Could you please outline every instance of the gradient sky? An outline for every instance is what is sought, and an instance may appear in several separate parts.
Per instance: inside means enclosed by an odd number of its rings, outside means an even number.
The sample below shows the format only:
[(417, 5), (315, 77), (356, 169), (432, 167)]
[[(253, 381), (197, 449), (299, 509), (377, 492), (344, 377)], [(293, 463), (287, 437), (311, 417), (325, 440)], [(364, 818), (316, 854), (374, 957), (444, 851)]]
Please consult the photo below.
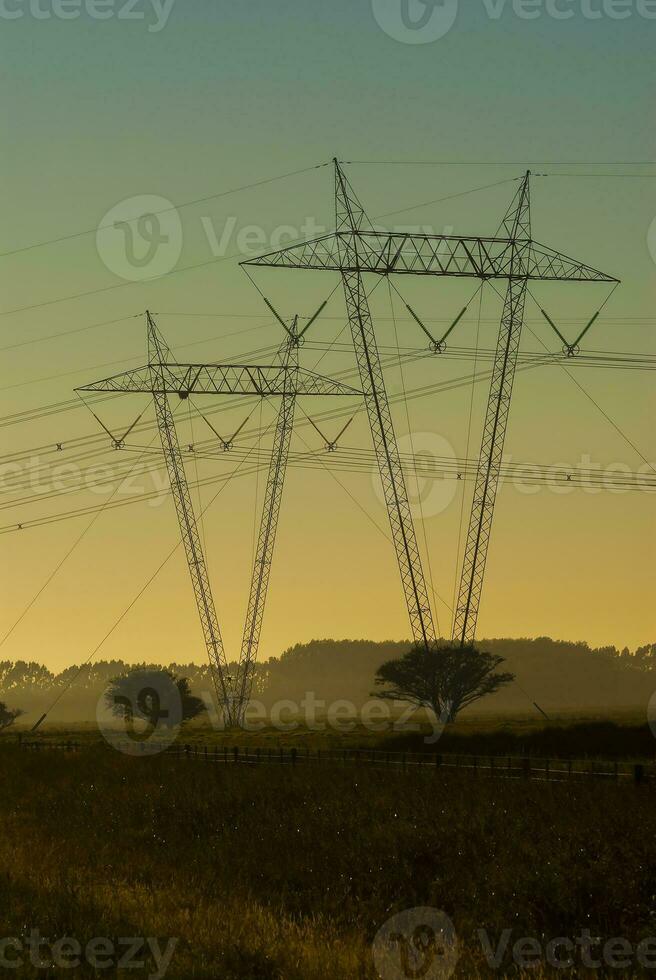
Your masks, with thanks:
[[(29, 1), (7, 0), (2, 9), (24, 13), (4, 24), (0, 40), (4, 78), (0, 253), (96, 228), (107, 212), (124, 199), (153, 194), (180, 205), (341, 157), (355, 187), (372, 216), (388, 215), (387, 226), (420, 225), (437, 232), (493, 234), (524, 169), (550, 175), (533, 180), (533, 237), (623, 279), (586, 343), (589, 350), (653, 353), (655, 265), (646, 241), (656, 210), (653, 180), (629, 176), (656, 173), (654, 161), (653, 58), (656, 23), (633, 10), (625, 20), (583, 14), (604, 4), (561, 3), (574, 17), (526, 20), (509, 3), (492, 19), (483, 0), (462, 1), (452, 30), (433, 43), (405, 44), (380, 28), (369, 0), (177, 1), (160, 31), (151, 4), (136, 5), (145, 19), (124, 20), (118, 0), (109, 19), (35, 17)], [(0, 257), (2, 417), (70, 399), (75, 386), (144, 362), (143, 309), (150, 308), (178, 357), (217, 361), (281, 342), (281, 333), (238, 263), (239, 233), (255, 225), (267, 243), (281, 226), (333, 225), (332, 174), (326, 167), (180, 209), (184, 247), (172, 275), (128, 285), (102, 262), (94, 233)], [(507, 484), (499, 495), (479, 627), (481, 636), (543, 635), (631, 646), (654, 641), (653, 600), (654, 509), (650, 494), (524, 492)], [(370, 474), (337, 474), (293, 468), (289, 473), (260, 656), (278, 655), (290, 643), (321, 636), (399, 638), (409, 633), (385, 516)], [(169, 498), (157, 508), (141, 503), (102, 514), (1, 649), (0, 657), (37, 659), (56, 669), (89, 656), (178, 540), (173, 505)], [(518, 374), (506, 450), (515, 461), (641, 467), (641, 458), (558, 366)], [(205, 658), (183, 554), (179, 549), (107, 641), (98, 656), (159, 662)], [(229, 655), (236, 654), (244, 613), (252, 548), (254, 501), (264, 478), (235, 478), (205, 515), (204, 528), (215, 595)], [(90, 521), (83, 518), (3, 536), (1, 632), (8, 630)], [(649, 461), (656, 462), (650, 373), (578, 367), (571, 372)], [(421, 443), (465, 454), (470, 386), (394, 409), (399, 433), (428, 433)], [(424, 521), (440, 627), (449, 631), (461, 504), (461, 485), (451, 503)], [(41, 465), (68, 460), (48, 452), (54, 443), (103, 430), (81, 409), (3, 428), (3, 455), (34, 450)], [(261, 270), (256, 282), (285, 313), (310, 314), (338, 283), (334, 275)], [(448, 323), (471, 295), (474, 284), (404, 279), (396, 284), (428, 321)], [(535, 295), (570, 330), (593, 314), (608, 294), (605, 286), (536, 286)], [(107, 499), (86, 493), (38, 501), (4, 492), (0, 528)], [(406, 388), (469, 374), (471, 361), (428, 359), (404, 369)], [(557, 341), (531, 301), (522, 350), (557, 349)], [(332, 341), (344, 327), (344, 304), (338, 292), (313, 332), (316, 341)], [(381, 346), (395, 344), (386, 283), (372, 299)], [(101, 406), (105, 424), (126, 427), (145, 403), (134, 398)], [(480, 346), (493, 347), (500, 303), (488, 289), (483, 301)], [(422, 347), (425, 339), (396, 304), (400, 345)], [(477, 452), (486, 389), (476, 386), (470, 456)], [(361, 414), (343, 441), (349, 448), (371, 446)], [(473, 346), (477, 327), (474, 305), (452, 343)], [(354, 365), (346, 350), (325, 356), (319, 369), (329, 374)], [(200, 477), (230, 471), (236, 459), (199, 463)], [(322, 448), (317, 434), (304, 426), (293, 448)], [(225, 239), (225, 254), (215, 263), (206, 229)], [(227, 434), (247, 413), (237, 405), (221, 420)], [(502, 181), (507, 183), (442, 203), (418, 205)], [(389, 161), (455, 161), (455, 166), (390, 165)], [(384, 21), (394, 34), (395, 4), (389, 0)], [(321, 351), (305, 350), (302, 363), (312, 368)], [(399, 371), (389, 370), (389, 389), (400, 392)], [(181, 422), (181, 439), (191, 441), (187, 422)], [(203, 507), (216, 490), (202, 490)], [(331, 405), (303, 406), (311, 414)]]

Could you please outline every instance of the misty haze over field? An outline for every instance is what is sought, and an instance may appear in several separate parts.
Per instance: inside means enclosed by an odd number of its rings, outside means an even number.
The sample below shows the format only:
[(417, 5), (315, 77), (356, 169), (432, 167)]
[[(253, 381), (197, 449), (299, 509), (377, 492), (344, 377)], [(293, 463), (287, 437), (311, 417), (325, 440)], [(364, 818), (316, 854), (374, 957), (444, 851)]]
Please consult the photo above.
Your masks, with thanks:
[[(592, 649), (587, 644), (554, 640), (546, 637), (531, 639), (498, 639), (481, 641), (481, 648), (506, 658), (505, 668), (516, 674), (516, 682), (471, 709), (473, 714), (534, 712), (534, 699), (547, 713), (636, 709), (644, 710), (653, 690), (653, 679), (656, 668), (656, 645), (649, 644), (632, 651), (607, 647)], [(297, 645), (258, 665), (253, 697), (268, 707), (283, 698), (300, 703), (308, 692), (327, 704), (345, 698), (358, 706), (371, 699), (376, 669), (386, 660), (401, 656), (411, 645), (408, 641), (376, 643), (364, 640), (335, 640), (325, 639)], [(24, 721), (30, 726), (80, 670), (80, 673), (47, 720), (51, 722), (93, 721), (96, 716), (96, 706), (109, 681), (137, 664), (120, 661), (103, 661), (80, 668), (74, 665), (56, 675), (38, 662), (0, 661), (0, 699), (27, 712)], [(165, 666), (178, 676), (188, 677), (195, 694), (212, 693), (212, 680), (208, 664), (176, 663)]]

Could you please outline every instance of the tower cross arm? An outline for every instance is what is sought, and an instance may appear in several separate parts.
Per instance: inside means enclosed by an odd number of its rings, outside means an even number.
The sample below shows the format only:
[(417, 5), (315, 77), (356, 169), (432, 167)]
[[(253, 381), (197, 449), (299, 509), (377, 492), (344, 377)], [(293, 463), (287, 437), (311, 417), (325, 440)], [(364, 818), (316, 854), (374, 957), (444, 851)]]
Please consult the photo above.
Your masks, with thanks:
[(538, 243), (528, 242), (530, 248), (521, 250), (522, 259), (517, 262), (517, 245), (527, 244), (510, 238), (432, 235), (397, 232), (353, 230), (338, 232), (244, 261), (242, 265), (338, 271), (344, 273), (362, 273), (420, 275), (485, 279), (507, 278), (511, 274), (522, 278), (538, 280), (594, 281), (617, 282), (615, 278)]
[(359, 396), (361, 391), (340, 381), (299, 368), (283, 365), (264, 365), (174, 364), (163, 363), (159, 365), (154, 377), (148, 367), (132, 370), (80, 387), (79, 391), (138, 393), (162, 393), (186, 397), (196, 394), (281, 396), (293, 392), (298, 395)]

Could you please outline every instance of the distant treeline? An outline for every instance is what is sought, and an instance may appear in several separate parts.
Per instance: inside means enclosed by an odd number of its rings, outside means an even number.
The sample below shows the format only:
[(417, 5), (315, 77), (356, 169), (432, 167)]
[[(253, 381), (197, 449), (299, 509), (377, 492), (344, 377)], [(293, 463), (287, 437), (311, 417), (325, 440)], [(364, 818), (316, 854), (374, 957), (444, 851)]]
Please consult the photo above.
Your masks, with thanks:
[[(536, 699), (545, 710), (638, 707), (646, 705), (656, 682), (656, 644), (649, 644), (632, 651), (611, 646), (592, 648), (583, 642), (557, 641), (545, 636), (532, 639), (503, 639), (481, 640), (479, 646), (506, 659), (505, 668), (514, 672), (518, 681), (480, 705), (477, 711), (521, 711), (531, 707), (531, 701)], [(368, 700), (374, 687), (374, 674), (383, 661), (401, 656), (411, 647), (409, 642), (324, 639), (296, 645), (258, 665), (254, 694), (268, 706), (283, 698), (300, 703), (310, 691), (317, 700), (329, 703), (345, 698), (359, 705)], [(59, 693), (68, 688), (49, 720), (93, 720), (97, 702), (111, 679), (137, 666), (162, 666), (113, 660), (69, 667), (56, 675), (37, 661), (0, 661), (0, 700), (29, 712), (26, 723), (48, 708)], [(174, 663), (165, 666), (176, 675), (187, 677), (195, 694), (214, 690), (208, 664)]]

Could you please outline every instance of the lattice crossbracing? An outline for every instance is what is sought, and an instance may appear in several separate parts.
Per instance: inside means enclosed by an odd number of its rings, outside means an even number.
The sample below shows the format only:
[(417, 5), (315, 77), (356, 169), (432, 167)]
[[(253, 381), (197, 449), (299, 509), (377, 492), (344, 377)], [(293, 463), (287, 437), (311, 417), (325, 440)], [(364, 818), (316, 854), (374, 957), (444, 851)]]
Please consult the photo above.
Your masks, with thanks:
[(527, 288), (527, 277), (522, 275), (526, 254), (530, 249), (530, 209), (529, 176), (527, 175), (518, 195), (503, 223), (514, 242), (514, 256), (505, 299), (489, 393), (469, 524), (465, 547), (459, 593), (454, 616), (453, 636), (463, 644), (474, 640), (503, 451), (523, 322)]
[(169, 404), (169, 397), (163, 386), (162, 365), (171, 359), (171, 353), (161, 340), (151, 316), (147, 314), (148, 330), (149, 366), (151, 378), (151, 388), (160, 436), (177, 515), (207, 652), (211, 666), (218, 702), (223, 708), (227, 723), (232, 721), (232, 693), (228, 666), (205, 560), (172, 413)]
[(298, 355), (297, 320), (293, 320), (292, 335), (282, 348), (278, 357), (287, 370), (287, 388), (283, 394), (277, 418), (273, 448), (269, 468), (253, 568), (236, 685), (236, 721), (241, 722), (250, 697), (264, 614), (288, 460), (293, 429), (297, 395)]
[[(381, 476), (414, 638), (429, 642), (433, 637), (432, 618), (404, 482), (400, 470), (395, 437), (363, 277), (366, 272), (381, 275), (421, 275), (507, 281), (507, 290), (496, 349), (454, 623), (454, 637), (463, 644), (474, 638), (524, 315), (528, 281), (568, 281), (617, 284), (618, 279), (532, 240), (530, 205), (530, 172), (524, 176), (500, 225), (501, 234), (490, 237), (389, 233), (373, 229), (339, 162), (335, 161), (336, 191), (336, 232), (246, 261), (243, 265), (335, 271), (341, 273), (351, 331)], [(445, 345), (439, 342), (432, 349), (442, 353)], [(427, 334), (418, 316), (408, 307), (413, 317)]]
[[(151, 394), (155, 407), (156, 419), (197, 607), (220, 708), (227, 724), (239, 724), (249, 698), (262, 624), (294, 420), (295, 403), (298, 396), (361, 396), (359, 389), (298, 367), (298, 318), (289, 325), (284, 324), (288, 337), (279, 351), (276, 363), (263, 366), (200, 364), (178, 364), (161, 336), (151, 315), (147, 312), (148, 363), (145, 367), (83, 386), (79, 391), (109, 391)], [(235, 678), (230, 674), (207, 568), (169, 398), (172, 394), (186, 400), (195, 394), (240, 395), (262, 398), (273, 395), (281, 398), (269, 471), (238, 667)], [(224, 450), (232, 447), (235, 436), (227, 443), (221, 438)], [(325, 306), (325, 302), (311, 320), (311, 325)], [(218, 438), (215, 428), (206, 420)]]
[[(404, 477), (369, 306), (361, 273), (357, 271), (342, 271), (342, 280), (348, 317), (377, 460), (413, 636), (417, 642), (428, 645), (436, 640), (432, 614)], [(337, 165), (336, 182), (336, 207), (338, 222), (348, 223), (352, 230), (358, 230), (365, 219), (364, 212)], [(341, 260), (344, 268), (358, 268), (357, 237), (347, 235), (340, 239), (342, 250)]]

